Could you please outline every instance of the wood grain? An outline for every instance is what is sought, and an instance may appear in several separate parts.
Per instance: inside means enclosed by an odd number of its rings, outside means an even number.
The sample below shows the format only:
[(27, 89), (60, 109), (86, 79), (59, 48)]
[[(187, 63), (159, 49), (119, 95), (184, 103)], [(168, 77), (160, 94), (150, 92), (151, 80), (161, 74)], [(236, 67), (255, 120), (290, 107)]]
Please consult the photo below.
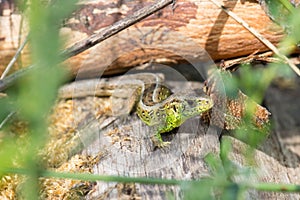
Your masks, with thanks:
[[(208, 0), (201, 1), (191, 0), (177, 0), (175, 7), (169, 6), (155, 14), (145, 19), (139, 23), (96, 46), (68, 60), (69, 67), (75, 76), (79, 72), (79, 77), (93, 77), (101, 75), (105, 71), (106, 74), (120, 73), (133, 66), (153, 60), (162, 63), (175, 63), (190, 59), (202, 61), (211, 58), (214, 60), (226, 59), (250, 54), (256, 51), (264, 51), (268, 49), (250, 33), (214, 5)], [(82, 39), (106, 27), (131, 14), (137, 10), (154, 2), (153, 0), (145, 0), (137, 2), (127, 1), (123, 1), (121, 5), (117, 0), (99, 0), (95, 1), (83, 1), (79, 10), (69, 19), (65, 23), (61, 31), (62, 36), (68, 38), (67, 47)], [(272, 23), (256, 1), (251, 0), (249, 1), (224, 1), (224, 5), (246, 21), (252, 27), (256, 29), (264, 36), (273, 43), (277, 44), (283, 36), (282, 31)], [(9, 29), (1, 29), (0, 34), (0, 49), (6, 50), (1, 52), (1, 57), (11, 57), (18, 44), (17, 40), (18, 36), (18, 31), (11, 31), (12, 25), (10, 22), (12, 16), (0, 16), (0, 21), (3, 26)], [(28, 51), (23, 53), (24, 61), (28, 61)], [(14, 20), (13, 27), (18, 27), (18, 22)], [(3, 64), (7, 63), (9, 59), (6, 59)]]
[[(135, 177), (141, 177), (187, 179), (197, 179), (203, 177), (209, 176), (210, 173), (204, 161), (204, 157), (209, 153), (219, 153), (218, 129), (202, 124), (199, 117), (188, 120), (179, 128), (174, 130), (170, 133), (161, 135), (165, 141), (171, 141), (170, 147), (163, 149), (155, 149), (150, 138), (154, 132), (152, 128), (144, 124), (137, 116), (134, 112), (132, 114), (119, 118), (105, 129), (100, 129), (100, 124), (89, 130), (93, 132), (95, 137), (85, 144), (83, 154), (95, 156), (99, 154), (104, 155), (94, 167), (93, 172), (95, 174), (117, 175)], [(166, 199), (166, 191), (172, 191), (177, 198), (181, 199), (182, 195), (178, 186), (151, 185), (135, 184), (136, 192), (142, 199)], [(97, 182), (94, 190), (88, 195), (87, 199), (97, 199), (107, 193), (108, 198), (121, 198), (127, 196), (122, 191), (118, 191), (116, 183)], [(176, 82), (172, 82), (173, 90), (189, 89), (199, 87), (200, 83)], [(80, 131), (84, 134), (89, 134), (88, 131)]]
[[(250, 54), (256, 51), (264, 51), (268, 49), (257, 39), (240, 25), (220, 10), (208, 0), (202, 1), (178, 0), (173, 11), (171, 5), (160, 12), (147, 18), (134, 26), (122, 32), (91, 49), (69, 60), (72, 69), (76, 74), (79, 69), (82, 77), (99, 75), (105, 70), (109, 73), (116, 73), (121, 72), (132, 66), (147, 62), (151, 60), (168, 63), (176, 63), (185, 59), (192, 59), (202, 61), (211, 58), (215, 60), (225, 59)], [(147, 5), (155, 1), (142, 1), (140, 4), (127, 2), (121, 5), (115, 4), (110, 1), (106, 3), (99, 1), (97, 4), (85, 4), (86, 7), (79, 11), (75, 16), (80, 16), (85, 15), (87, 19), (91, 19), (87, 27), (83, 27), (80, 23), (72, 23), (66, 26), (65, 31), (71, 33), (74, 38), (86, 36), (98, 29), (102, 28), (133, 12), (139, 8)], [(256, 1), (224, 1), (224, 5), (241, 17), (252, 27), (258, 30), (263, 35), (272, 42), (276, 44), (283, 35), (282, 31), (271, 22)], [(99, 10), (101, 14), (94, 16), (87, 14), (88, 7), (91, 10)], [(104, 15), (109, 3), (109, 9), (116, 11), (109, 15)]]

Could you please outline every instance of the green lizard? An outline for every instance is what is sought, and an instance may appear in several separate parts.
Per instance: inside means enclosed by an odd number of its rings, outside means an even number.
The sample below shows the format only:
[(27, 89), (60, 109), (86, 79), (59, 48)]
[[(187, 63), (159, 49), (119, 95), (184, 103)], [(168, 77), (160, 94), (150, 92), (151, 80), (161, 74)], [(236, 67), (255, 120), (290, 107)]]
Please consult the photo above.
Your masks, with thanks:
[(172, 94), (162, 101), (151, 106), (147, 105), (145, 99), (141, 98), (137, 106), (137, 114), (142, 121), (149, 126), (155, 126), (156, 132), (155, 137), (151, 137), (153, 142), (157, 147), (163, 147), (169, 144), (169, 142), (163, 142), (161, 135), (163, 133), (168, 132), (181, 125), (188, 119), (201, 114), (209, 110), (213, 106), (213, 102), (209, 97), (205, 97), (197, 96), (194, 94), (188, 94)]
[[(168, 132), (184, 123), (188, 119), (201, 114), (212, 108), (213, 102), (211, 98), (207, 96), (197, 96), (193, 93), (172, 94), (172, 92), (166, 87), (162, 85), (162, 77), (151, 73), (140, 73), (136, 74), (129, 74), (111, 81), (104, 80), (91, 80), (79, 81), (75, 84), (64, 87), (59, 91), (59, 96), (64, 98), (81, 97), (91, 95), (96, 95), (101, 96), (101, 94), (106, 94), (103, 96), (111, 95), (112, 98), (117, 98), (125, 95), (121, 94), (121, 88), (125, 89), (126, 94), (126, 87), (133, 87), (138, 90), (137, 95), (134, 105), (136, 105), (137, 114), (142, 121), (149, 126), (154, 127), (156, 132), (152, 138), (154, 145), (158, 147), (164, 147), (170, 144), (167, 142), (163, 142), (161, 135), (163, 133)], [(114, 88), (114, 92), (108, 92), (107, 89), (108, 89)], [(95, 88), (89, 89), (85, 88), (93, 86)], [(126, 111), (130, 111), (132, 106)]]

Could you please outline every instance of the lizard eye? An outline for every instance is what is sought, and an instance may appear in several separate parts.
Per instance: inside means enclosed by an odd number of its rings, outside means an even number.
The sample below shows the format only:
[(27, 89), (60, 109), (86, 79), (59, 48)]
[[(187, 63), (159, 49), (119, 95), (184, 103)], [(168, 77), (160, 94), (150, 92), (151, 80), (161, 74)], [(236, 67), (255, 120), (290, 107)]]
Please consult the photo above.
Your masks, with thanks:
[(210, 107), (211, 103), (211, 101), (209, 100), (203, 100), (199, 103), (201, 103), (205, 105)]
[(187, 102), (190, 107), (194, 107), (195, 105), (195, 101), (191, 100), (187, 100)]

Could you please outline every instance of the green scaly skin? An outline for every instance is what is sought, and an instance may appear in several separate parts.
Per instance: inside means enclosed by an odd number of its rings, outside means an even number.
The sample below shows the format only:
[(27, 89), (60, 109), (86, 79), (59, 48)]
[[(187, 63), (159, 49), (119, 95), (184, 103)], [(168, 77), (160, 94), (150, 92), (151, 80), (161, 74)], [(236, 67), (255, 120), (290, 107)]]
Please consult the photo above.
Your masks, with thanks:
[[(109, 89), (113, 88), (117, 88), (121, 89), (126, 84), (135, 88), (139, 88), (137, 95), (137, 99), (139, 99), (137, 107), (137, 113), (140, 119), (149, 126), (154, 126), (156, 129), (156, 133), (152, 139), (156, 147), (163, 147), (169, 144), (169, 142), (163, 142), (161, 135), (163, 133), (168, 132), (184, 123), (187, 119), (201, 114), (212, 108), (213, 102), (211, 98), (207, 96), (198, 96), (195, 94), (188, 94), (184, 93), (175, 95), (166, 87), (160, 84), (163, 82), (161, 77), (156, 74), (150, 73), (138, 73), (136, 74), (130, 74), (111, 82), (103, 79), (102, 81), (97, 80), (89, 80), (79, 81), (60, 89), (59, 94), (60, 98), (65, 98), (82, 97), (90, 95), (99, 95), (104, 94), (104, 96), (110, 95)], [(89, 88), (93, 86), (93, 91)], [(76, 93), (73, 92), (76, 88)], [(126, 94), (126, 87), (125, 92)]]
[(212, 108), (213, 102), (211, 98), (203, 96), (197, 96), (194, 94), (184, 94), (180, 95), (179, 94), (175, 95), (171, 95), (164, 100), (154, 105), (148, 106), (144, 104), (143, 100), (140, 100), (137, 107), (137, 113), (140, 119), (149, 126), (155, 126), (156, 130), (156, 134), (152, 138), (155, 146), (160, 147), (164, 147), (170, 144), (170, 142), (164, 142), (162, 139), (161, 134), (170, 131), (184, 123), (188, 119), (201, 114), (207, 111)]

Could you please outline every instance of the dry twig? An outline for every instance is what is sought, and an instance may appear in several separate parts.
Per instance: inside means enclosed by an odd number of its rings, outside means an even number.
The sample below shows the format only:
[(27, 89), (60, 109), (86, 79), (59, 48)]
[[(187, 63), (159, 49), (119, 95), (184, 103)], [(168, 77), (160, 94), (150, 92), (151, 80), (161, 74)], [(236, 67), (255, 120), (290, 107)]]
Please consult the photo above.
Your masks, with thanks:
[(244, 20), (239, 17), (234, 13), (226, 8), (222, 5), (216, 0), (209, 0), (212, 2), (218, 7), (228, 14), (231, 17), (239, 23), (256, 37), (264, 44), (268, 47), (280, 58), (287, 63), (298, 76), (300, 76), (300, 69), (290, 60), (284, 55), (280, 53), (280, 51), (269, 41), (265, 38), (257, 31), (249, 26)]
[(102, 31), (98, 33), (94, 34), (83, 40), (76, 43), (71, 47), (67, 49), (62, 52), (62, 55), (67, 58), (74, 56), (92, 47), (110, 37), (127, 28), (141, 20), (149, 16), (159, 10), (174, 2), (174, 0), (161, 0), (154, 4), (143, 8), (135, 12), (135, 13), (130, 16), (125, 18), (106, 28)]
[[(74, 45), (60, 53), (62, 57), (62, 61), (67, 59), (80, 53), (96, 45), (123, 30), (127, 28), (145, 18), (165, 7), (170, 4), (176, 2), (173, 0), (162, 0), (157, 2), (152, 5), (145, 7), (137, 11), (132, 15), (127, 17), (108, 27), (98, 33), (94, 34), (87, 38), (74, 44)], [(19, 79), (27, 74), (31, 71), (31, 69), (37, 67), (33, 65), (26, 68), (27, 69), (20, 70), (5, 78), (0, 81), (0, 91), (4, 90), (10, 86)]]

